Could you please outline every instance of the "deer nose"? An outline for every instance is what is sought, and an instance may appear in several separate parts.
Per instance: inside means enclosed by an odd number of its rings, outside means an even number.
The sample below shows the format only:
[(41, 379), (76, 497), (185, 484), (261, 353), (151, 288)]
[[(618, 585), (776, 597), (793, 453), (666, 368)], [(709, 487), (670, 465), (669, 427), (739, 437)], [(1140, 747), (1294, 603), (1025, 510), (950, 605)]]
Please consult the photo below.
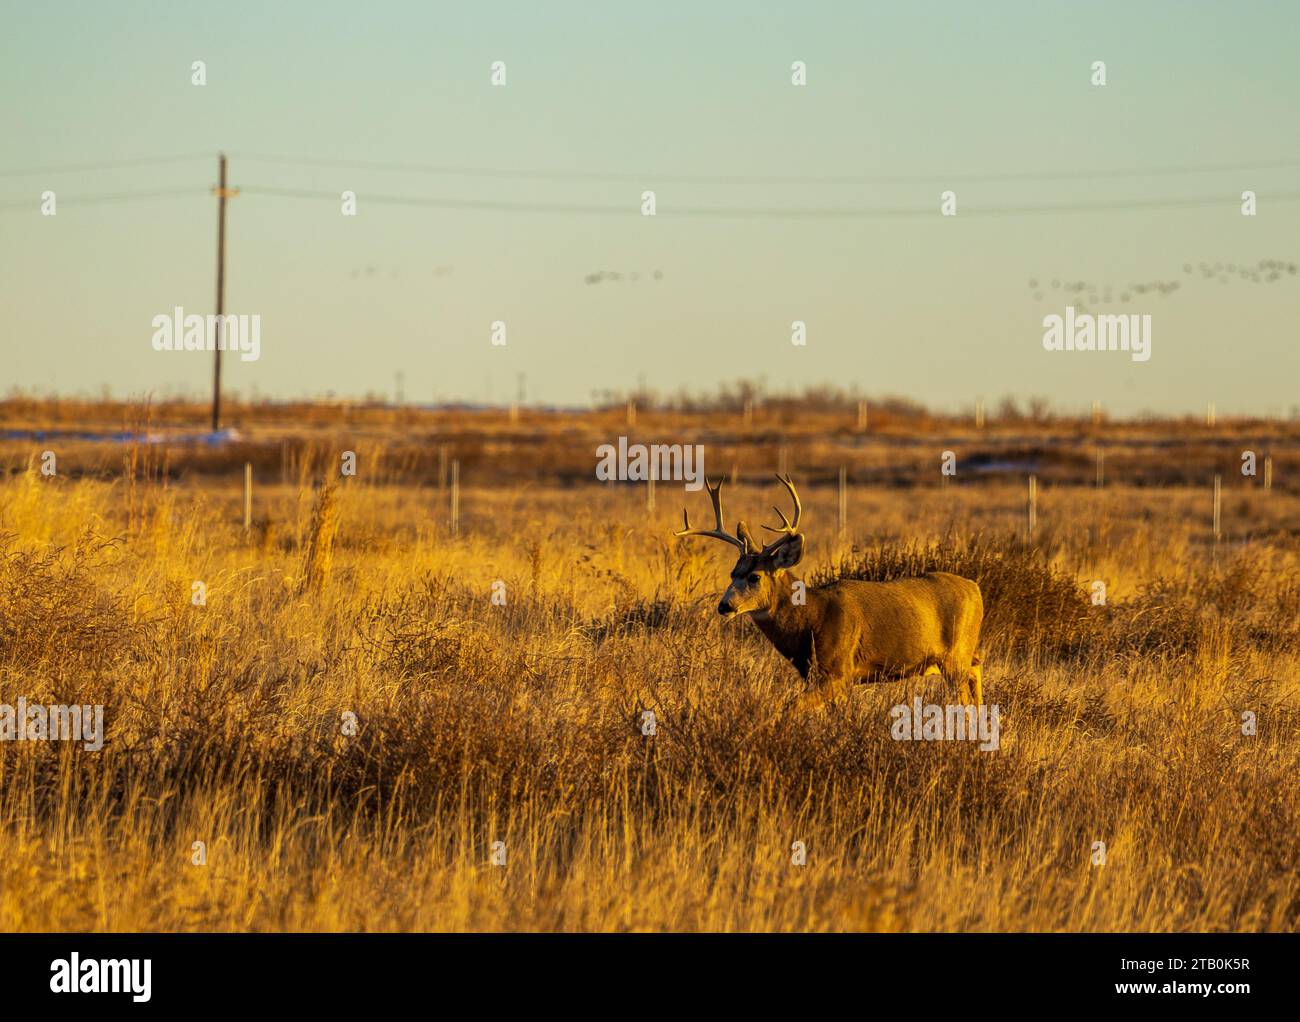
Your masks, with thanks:
[(724, 599), (718, 604), (718, 613), (725, 617), (734, 614), (734, 608), (730, 605), (728, 601)]

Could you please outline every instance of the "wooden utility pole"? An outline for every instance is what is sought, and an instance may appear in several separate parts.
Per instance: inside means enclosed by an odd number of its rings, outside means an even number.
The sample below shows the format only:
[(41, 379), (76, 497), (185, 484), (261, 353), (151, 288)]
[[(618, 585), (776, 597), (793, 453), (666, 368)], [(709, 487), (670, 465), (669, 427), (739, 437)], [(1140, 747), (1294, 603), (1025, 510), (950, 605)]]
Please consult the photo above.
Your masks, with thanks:
[(228, 190), (227, 185), (227, 157), (219, 153), (219, 185), (214, 191), (218, 198), (218, 234), (217, 259), (216, 314), (217, 318), (214, 351), (214, 371), (212, 413), (212, 432), (220, 430), (221, 408), (221, 359), (224, 325), (225, 243), (226, 199), (238, 194), (238, 190)]

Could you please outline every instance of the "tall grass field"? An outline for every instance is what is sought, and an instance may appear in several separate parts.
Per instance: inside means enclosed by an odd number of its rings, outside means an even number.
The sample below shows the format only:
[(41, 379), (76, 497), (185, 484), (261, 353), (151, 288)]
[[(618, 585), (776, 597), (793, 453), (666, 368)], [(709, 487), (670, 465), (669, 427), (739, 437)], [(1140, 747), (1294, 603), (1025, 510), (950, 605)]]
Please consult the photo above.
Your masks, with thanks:
[[(1239, 474), (1240, 450), (1284, 445), (1263, 425), (1195, 431), (1170, 424), (993, 423), (982, 433), (951, 423), (808, 415), (748, 423), (642, 413), (555, 413), (544, 423), (476, 413), (355, 412), (341, 424), (242, 408), (233, 412), (242, 432), (222, 448), (167, 438), (167, 410), (116, 423), (141, 441), (103, 445), (71, 436), (5, 440), (0, 453), (0, 701), (104, 706), (103, 749), (52, 741), (0, 741), (0, 930), (1010, 931), (1294, 931), (1300, 922), (1300, 494), (1279, 452), (1274, 486)], [(795, 711), (803, 682), (748, 621), (722, 622), (715, 609), (733, 560), (719, 543), (673, 539), (684, 506), (706, 520), (707, 499), (676, 484), (598, 483), (594, 447), (626, 433), (700, 438), (733, 517), (770, 521), (779, 447), (803, 495), (808, 554), (799, 572), (811, 585), (841, 577), (887, 579), (939, 568), (975, 579), (984, 594), (984, 700), (1001, 709), (1000, 747), (894, 739), (891, 707), (952, 699), (937, 675), (863, 686), (821, 714)], [(123, 410), (10, 405), (3, 418), (14, 429), (125, 417)], [(1026, 529), (1026, 472), (1040, 478), (1037, 529)], [(847, 527), (838, 531), (837, 466), (848, 464)], [(459, 470), (459, 527), (449, 521), (448, 461)], [(243, 464), (254, 465), (251, 526), (243, 527)], [(1214, 536), (1210, 482), (1223, 476), (1221, 534)], [(956, 451), (957, 475), (940, 478), (940, 453)], [(1108, 449), (1104, 484), (1096, 483), (1094, 447)], [(340, 473), (341, 451), (357, 454), (356, 476)], [(56, 451), (57, 472), (42, 471), (44, 450)]]

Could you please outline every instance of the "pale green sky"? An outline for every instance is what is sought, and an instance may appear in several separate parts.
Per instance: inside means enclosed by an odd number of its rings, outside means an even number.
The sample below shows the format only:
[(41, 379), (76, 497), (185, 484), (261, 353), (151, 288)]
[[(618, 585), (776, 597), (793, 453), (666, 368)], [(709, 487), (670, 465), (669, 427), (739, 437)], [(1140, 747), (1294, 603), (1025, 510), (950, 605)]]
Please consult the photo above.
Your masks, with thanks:
[[(397, 369), (414, 400), (507, 398), (526, 372), (530, 399), (571, 404), (645, 380), (664, 392), (763, 375), (774, 388), (827, 381), (916, 397), (941, 409), (1011, 392), (1081, 408), (1097, 397), (1115, 411), (1282, 411), (1297, 403), (1300, 274), (1268, 283), (1183, 273), (1185, 265), (1300, 261), (1300, 184), (1300, 5), (1291, 2), (622, 4), (6, 3), (0, 40), (0, 301), (4, 310), (2, 391), (205, 393), (210, 356), (152, 351), (150, 319), (177, 306), (204, 314), (213, 308), (215, 152), (230, 151), (232, 184), (360, 194), (360, 215), (345, 219), (336, 200), (243, 194), (229, 211), (228, 311), (262, 315), (262, 360), (228, 363), (227, 386), (274, 396), (391, 392)], [(1153, 315), (1152, 358), (1043, 351), (1041, 318), (1066, 306), (1052, 279), (1111, 285), (1115, 310)], [(1221, 206), (974, 217), (979, 207), (1223, 196)], [(267, 163), (254, 154), (558, 173), (560, 178), (430, 174)], [(673, 207), (934, 209), (923, 217), (670, 217)], [(628, 216), (382, 205), (369, 195), (628, 208)], [(14, 173), (45, 167), (194, 153), (212, 157), (104, 171)], [(77, 207), (74, 196), (188, 187), (193, 196)], [(1092, 180), (1058, 176), (1098, 169), (1254, 167)], [(1179, 292), (1118, 299), (1131, 282), (1181, 280)], [(687, 183), (661, 177), (795, 177), (802, 183)], [(657, 191), (661, 217), (635, 215), (642, 189)], [(938, 216), (939, 193), (957, 191), (958, 217)], [(43, 189), (60, 195), (57, 217), (36, 213)], [(1240, 216), (1242, 190), (1259, 192), (1259, 216)], [(808, 63), (808, 87), (790, 85), (791, 61)], [(807, 347), (790, 345), (791, 321), (808, 323)], [(506, 61), (508, 86), (489, 85), (492, 61)], [(491, 321), (507, 322), (508, 345), (489, 344)], [(1092, 61), (1106, 61), (1108, 85), (1089, 84)], [(191, 61), (206, 61), (208, 85), (190, 84)], [(826, 177), (897, 178), (889, 183), (824, 183)], [(641, 277), (586, 283), (597, 270)]]

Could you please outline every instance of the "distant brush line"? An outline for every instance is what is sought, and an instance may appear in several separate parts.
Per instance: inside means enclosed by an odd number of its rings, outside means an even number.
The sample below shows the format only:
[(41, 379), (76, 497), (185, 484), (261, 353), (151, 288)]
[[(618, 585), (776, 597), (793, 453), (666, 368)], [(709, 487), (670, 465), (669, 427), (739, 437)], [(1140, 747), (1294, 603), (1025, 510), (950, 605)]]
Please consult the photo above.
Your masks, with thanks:
[(1080, 180), (1103, 178), (1147, 177), (1297, 168), (1300, 160), (1275, 160), (1230, 164), (1059, 171), (1008, 171), (907, 175), (837, 175), (825, 176), (795, 175), (701, 175), (644, 172), (519, 170), (506, 168), (394, 163), (390, 162), (335, 160), (267, 154), (236, 152), (231, 157), (251, 161), (316, 167), (454, 176), (565, 181), (645, 182), (648, 188), (656, 183), (723, 185), (840, 185)]
[[(662, 217), (835, 218), (881, 219), (940, 218), (938, 204), (924, 207), (845, 208), (701, 207), (660, 207), (656, 215)], [(447, 209), (624, 216), (641, 216), (638, 205), (543, 204), (500, 200), (477, 200), (388, 195), (359, 192), (357, 201)], [(1057, 203), (1022, 206), (964, 206), (959, 217), (1029, 215), (1055, 213), (1122, 211), (1138, 209), (1170, 209), (1223, 206), (1236, 209), (1240, 204), (1233, 194), (1190, 198), (1116, 200), (1091, 203)], [(242, 185), (241, 194), (340, 201), (340, 192), (251, 185)], [(1294, 201), (1300, 198), (1300, 191), (1267, 195), (1267, 201)]]

